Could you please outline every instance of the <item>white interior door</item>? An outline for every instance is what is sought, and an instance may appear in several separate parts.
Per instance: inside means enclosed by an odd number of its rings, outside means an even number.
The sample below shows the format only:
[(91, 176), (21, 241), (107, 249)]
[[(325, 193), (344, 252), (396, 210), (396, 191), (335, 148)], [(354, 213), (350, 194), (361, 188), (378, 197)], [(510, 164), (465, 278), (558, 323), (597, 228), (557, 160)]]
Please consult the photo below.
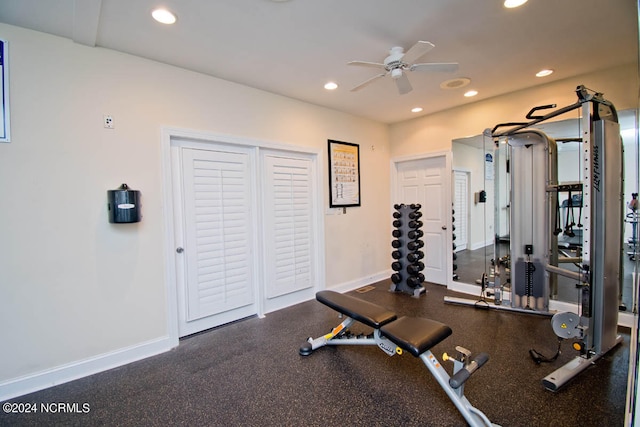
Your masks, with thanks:
[(456, 246), (456, 251), (467, 249), (468, 242), (469, 188), (469, 176), (468, 172), (458, 171), (454, 171), (454, 208), (455, 212), (454, 216), (455, 220), (454, 225), (456, 229), (452, 232), (456, 235), (456, 239), (454, 242)]
[(452, 258), (452, 247), (447, 245), (448, 217), (451, 211), (446, 205), (448, 199), (445, 192), (447, 171), (445, 155), (427, 158), (400, 162), (396, 164), (397, 174), (397, 203), (418, 203), (422, 205), (423, 236), (425, 257), (424, 261), (425, 267), (424, 273), (427, 282), (447, 285), (449, 276), (447, 260)]
[(182, 196), (179, 215), (183, 227), (175, 227), (179, 235), (175, 241), (182, 242), (178, 256), (182, 260), (178, 264), (178, 290), (179, 330), (180, 336), (194, 333), (257, 313), (254, 271), (254, 213), (252, 209), (252, 188), (253, 182), (250, 152), (241, 149), (234, 151), (212, 148), (207, 150), (182, 147), (176, 152), (180, 155), (181, 174), (174, 182), (178, 187), (174, 191)]

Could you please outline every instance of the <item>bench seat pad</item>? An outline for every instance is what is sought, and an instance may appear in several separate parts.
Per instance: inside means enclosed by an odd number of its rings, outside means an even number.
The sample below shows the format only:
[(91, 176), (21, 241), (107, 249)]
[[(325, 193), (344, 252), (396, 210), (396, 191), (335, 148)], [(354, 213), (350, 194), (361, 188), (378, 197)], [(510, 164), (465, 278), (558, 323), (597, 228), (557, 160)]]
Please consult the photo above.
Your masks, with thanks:
[(317, 292), (316, 297), (318, 301), (339, 312), (351, 318), (375, 329), (379, 329), (380, 327), (393, 321), (397, 318), (397, 315), (383, 307), (351, 296), (328, 290)]
[(401, 317), (393, 322), (383, 326), (380, 330), (383, 335), (400, 347), (417, 357), (421, 354), (451, 335), (452, 331), (450, 327), (442, 323), (430, 319), (409, 317)]

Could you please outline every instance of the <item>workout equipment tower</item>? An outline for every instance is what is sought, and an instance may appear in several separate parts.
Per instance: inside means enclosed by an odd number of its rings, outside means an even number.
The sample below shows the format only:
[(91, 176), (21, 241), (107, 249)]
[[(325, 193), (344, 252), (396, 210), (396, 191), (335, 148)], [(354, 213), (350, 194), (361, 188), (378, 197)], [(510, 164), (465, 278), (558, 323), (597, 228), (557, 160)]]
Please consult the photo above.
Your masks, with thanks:
[[(500, 253), (502, 238), (496, 234), (496, 271), (493, 283), (482, 277), (482, 289), (493, 287), (495, 304), (488, 304), (483, 300), (474, 302), (460, 298), (445, 297), (445, 302), (479, 305), (483, 301), (483, 307), (504, 309), (548, 315), (549, 294), (557, 290), (559, 275), (574, 280), (580, 290), (579, 313), (555, 313), (552, 319), (553, 330), (560, 339), (574, 339), (573, 346), (581, 355), (542, 379), (544, 387), (552, 391), (557, 390), (623, 340), (616, 332), (622, 279), (623, 241), (623, 151), (616, 109), (612, 103), (581, 85), (576, 88), (577, 103), (556, 110), (556, 104), (533, 107), (526, 116), (529, 121), (497, 124), (489, 133), (495, 141), (506, 141), (508, 158), (501, 162), (499, 149), (496, 163), (506, 167), (510, 177), (508, 195), (509, 221), (509, 253), (504, 256)], [(555, 141), (540, 131), (529, 128), (539, 123), (581, 108), (580, 137), (570, 139), (580, 143), (580, 178), (578, 182), (560, 183), (557, 177), (557, 157)], [(568, 192), (567, 209), (580, 208), (579, 222), (575, 225), (568, 215), (563, 237), (574, 238), (575, 256), (571, 257), (560, 251), (558, 237), (561, 232), (559, 196)], [(546, 115), (538, 115), (539, 110), (555, 109)]]
[[(549, 278), (546, 293), (558, 275), (578, 280), (581, 294), (580, 314), (568, 313), (556, 313), (552, 320), (553, 330), (560, 339), (576, 339), (572, 347), (581, 353), (576, 358), (545, 377), (541, 382), (548, 390), (556, 391), (623, 340), (617, 333), (619, 295), (622, 279), (623, 225), (623, 152), (617, 114), (614, 106), (599, 93), (592, 93), (583, 86), (577, 86), (576, 93), (579, 99), (576, 103), (541, 116), (533, 115), (539, 110), (555, 108), (555, 104), (533, 108), (527, 116), (528, 122), (498, 124), (492, 131), (493, 138), (521, 136), (524, 129), (546, 120), (577, 109), (582, 109), (581, 120), (581, 181), (577, 183), (559, 183), (553, 172), (548, 174), (545, 199), (547, 221), (544, 275)], [(581, 232), (582, 236), (579, 257), (574, 263), (578, 268), (578, 272), (561, 267), (557, 244), (558, 228), (550, 219), (558, 212), (558, 192), (581, 193)], [(529, 248), (529, 243), (523, 240), (517, 242), (525, 252), (535, 252), (538, 248)], [(524, 200), (514, 199), (512, 194), (512, 218), (514, 205), (523, 204)], [(497, 130), (506, 127), (506, 132)], [(534, 271), (540, 270), (537, 264)]]

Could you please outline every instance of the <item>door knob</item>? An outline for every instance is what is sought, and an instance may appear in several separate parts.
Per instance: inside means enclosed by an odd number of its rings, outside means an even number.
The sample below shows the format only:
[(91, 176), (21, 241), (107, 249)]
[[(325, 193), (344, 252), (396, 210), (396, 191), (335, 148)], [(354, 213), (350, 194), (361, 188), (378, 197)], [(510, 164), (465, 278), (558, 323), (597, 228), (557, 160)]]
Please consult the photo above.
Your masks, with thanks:
[(447, 230), (447, 227), (445, 226), (440, 227), (443, 229), (441, 230)]
[(177, 253), (183, 253), (184, 249), (182, 247), (178, 247), (176, 250)]

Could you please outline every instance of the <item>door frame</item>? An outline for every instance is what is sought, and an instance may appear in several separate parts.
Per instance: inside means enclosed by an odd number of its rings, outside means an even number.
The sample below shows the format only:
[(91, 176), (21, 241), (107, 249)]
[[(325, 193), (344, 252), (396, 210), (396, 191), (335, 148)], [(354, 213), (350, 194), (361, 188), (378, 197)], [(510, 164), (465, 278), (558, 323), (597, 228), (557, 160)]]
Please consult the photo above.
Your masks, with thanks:
[[(443, 178), (443, 187), (441, 203), (446, 207), (452, 207), (452, 151), (438, 151), (434, 152), (405, 156), (392, 157), (390, 161), (391, 165), (390, 169), (391, 173), (390, 181), (391, 183), (391, 200), (397, 200), (398, 194), (398, 164), (410, 161), (440, 158), (444, 159), (445, 168)], [(446, 264), (447, 276), (446, 285), (449, 290), (453, 284), (453, 260), (451, 255), (446, 258)], [(452, 226), (452, 215), (445, 215), (448, 233), (445, 233), (445, 245), (452, 253), (452, 236), (450, 231)], [(394, 210), (392, 204), (389, 208), (390, 218)]]
[[(325, 282), (325, 257), (323, 196), (322, 187), (324, 177), (322, 171), (323, 153), (321, 149), (223, 134), (171, 127), (161, 127), (161, 155), (162, 189), (163, 200), (161, 210), (164, 221), (164, 252), (165, 278), (166, 320), (167, 334), (172, 348), (179, 345), (179, 323), (177, 273), (175, 248), (179, 245), (175, 238), (175, 222), (174, 207), (179, 201), (173, 191), (172, 172), (173, 168), (171, 152), (172, 140), (177, 139), (189, 140), (201, 144), (228, 144), (252, 148), (255, 150), (255, 159), (259, 158), (261, 148), (285, 152), (311, 155), (315, 163), (316, 195), (316, 227), (315, 252), (317, 257), (315, 270), (316, 280), (316, 289)], [(265, 317), (264, 288), (264, 273), (260, 262), (257, 266), (257, 273), (256, 305), (259, 317)], [(256, 161), (256, 173), (259, 177), (262, 172), (259, 162)], [(262, 245), (258, 245), (259, 258), (263, 260)], [(258, 226), (261, 233), (262, 226), (259, 220)], [(258, 212), (262, 201), (258, 200)], [(257, 184), (262, 185), (259, 178)]]

